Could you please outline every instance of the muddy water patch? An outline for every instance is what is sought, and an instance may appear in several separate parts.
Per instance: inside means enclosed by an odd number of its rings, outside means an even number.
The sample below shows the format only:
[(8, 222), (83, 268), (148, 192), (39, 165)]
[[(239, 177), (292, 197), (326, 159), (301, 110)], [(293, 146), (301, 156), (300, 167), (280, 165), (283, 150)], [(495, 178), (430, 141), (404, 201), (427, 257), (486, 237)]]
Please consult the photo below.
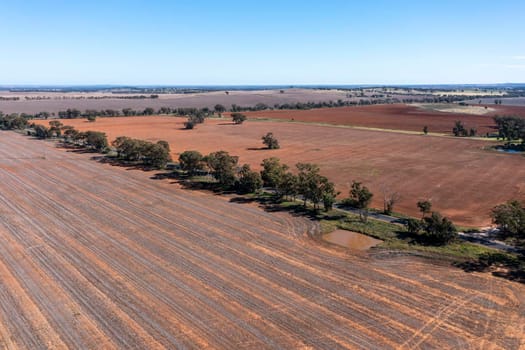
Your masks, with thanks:
[(328, 242), (353, 250), (365, 251), (383, 242), (382, 240), (376, 239), (366, 235), (355, 232), (344, 230), (337, 230), (330, 233), (323, 235), (323, 239)]

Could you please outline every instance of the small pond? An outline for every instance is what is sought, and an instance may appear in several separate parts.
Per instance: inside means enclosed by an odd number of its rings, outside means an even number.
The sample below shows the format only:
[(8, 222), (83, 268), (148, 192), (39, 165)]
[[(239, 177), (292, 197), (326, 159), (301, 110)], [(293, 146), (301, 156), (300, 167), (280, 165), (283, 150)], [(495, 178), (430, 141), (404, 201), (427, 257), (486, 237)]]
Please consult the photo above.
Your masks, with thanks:
[(323, 239), (328, 242), (342, 246), (348, 248), (352, 250), (357, 250), (364, 251), (369, 249), (383, 242), (382, 241), (360, 233), (344, 230), (337, 230), (330, 233), (323, 235)]
[(500, 152), (516, 154), (520, 153), (524, 153), (524, 152), (517, 150), (513, 149), (497, 148), (495, 149), (499, 152)]

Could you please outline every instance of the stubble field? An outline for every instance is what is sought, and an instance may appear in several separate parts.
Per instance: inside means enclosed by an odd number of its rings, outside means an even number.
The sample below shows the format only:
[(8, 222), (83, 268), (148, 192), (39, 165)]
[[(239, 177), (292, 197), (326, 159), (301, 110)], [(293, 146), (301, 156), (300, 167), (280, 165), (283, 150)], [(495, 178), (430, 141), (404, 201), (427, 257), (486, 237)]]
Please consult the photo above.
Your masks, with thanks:
[[(248, 163), (256, 170), (264, 158), (277, 157), (292, 167), (299, 162), (312, 162), (320, 165), (323, 174), (333, 181), (343, 197), (347, 196), (352, 180), (361, 181), (375, 193), (372, 205), (377, 208), (383, 208), (382, 189), (400, 193), (402, 197), (394, 209), (399, 212), (419, 216), (416, 205), (417, 200), (431, 199), (434, 209), (440, 211), (459, 224), (470, 226), (485, 226), (491, 224), (490, 211), (494, 206), (510, 199), (525, 200), (525, 169), (522, 156), (483, 150), (491, 144), (484, 141), (354, 129), (350, 128), (279, 122), (258, 122), (248, 121), (241, 125), (234, 125), (227, 119), (209, 120), (192, 130), (183, 130), (184, 118), (166, 117), (134, 117), (130, 118), (101, 118), (92, 123), (81, 120), (67, 120), (63, 122), (82, 130), (97, 130), (106, 132), (110, 141), (121, 135), (154, 141), (162, 139), (170, 143), (173, 158), (177, 159), (179, 153), (188, 150), (197, 150), (204, 154), (220, 150), (225, 150), (240, 157), (239, 164)], [(261, 136), (272, 131), (283, 146), (278, 150), (262, 150)]]
[(486, 274), (468, 273), (445, 266), (431, 265), (415, 258), (384, 256), (377, 258), (359, 256), (318, 243), (306, 236), (318, 230), (316, 225), (306, 219), (282, 213), (269, 213), (251, 205), (230, 203), (228, 198), (184, 190), (167, 181), (149, 179), (153, 174), (95, 163), (89, 154), (79, 154), (55, 148), (53, 143), (34, 140), (9, 132), (0, 134), (0, 177), (2, 181), (0, 196), (0, 316), (0, 347), (8, 349), (119, 348), (213, 348), (226, 349), (299, 348), (440, 349), (451, 348), (518, 349), (524, 346), (524, 286)]

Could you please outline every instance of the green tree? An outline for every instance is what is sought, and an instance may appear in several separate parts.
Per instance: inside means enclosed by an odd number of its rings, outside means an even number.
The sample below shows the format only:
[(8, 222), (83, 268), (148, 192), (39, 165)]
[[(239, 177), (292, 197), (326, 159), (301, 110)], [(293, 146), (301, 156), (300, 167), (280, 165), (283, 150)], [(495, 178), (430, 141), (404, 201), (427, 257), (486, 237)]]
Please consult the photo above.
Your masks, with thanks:
[(321, 199), (321, 194), (319, 188), (319, 170), (320, 172), (319, 166), (314, 164), (308, 163), (297, 163), (296, 166), (299, 172), (298, 175), (298, 184), (299, 194), (303, 196), (304, 206), (306, 206), (308, 200), (313, 201), (315, 210)]
[(149, 107), (148, 107), (146, 108), (145, 108), (142, 114), (145, 115), (151, 115), (155, 114), (155, 110), (153, 108)]
[(142, 159), (144, 148), (144, 142), (140, 140), (134, 139), (124, 136), (120, 136), (115, 139), (111, 144), (117, 149), (118, 157), (130, 161), (138, 161)]
[(215, 112), (220, 114), (225, 112), (226, 111), (226, 107), (224, 105), (220, 104), (216, 104), (214, 107), (214, 110)]
[(262, 168), (261, 172), (261, 176), (265, 186), (277, 188), (279, 183), (288, 169), (288, 166), (284, 164), (281, 164), (279, 159), (275, 157), (271, 157), (273, 158), (264, 159), (261, 164)]
[(51, 137), (51, 134), (48, 128), (42, 125), (37, 125), (34, 127), (35, 133), (35, 135), (37, 138), (44, 139)]
[(461, 121), (456, 121), (452, 131), (453, 131), (454, 136), (460, 137), (464, 137), (468, 135), (467, 129), (465, 127)]
[(105, 133), (96, 131), (86, 131), (85, 134), (85, 142), (86, 146), (87, 146), (98, 152), (102, 152), (106, 150), (108, 147), (108, 143), (107, 138)]
[(168, 142), (164, 140), (160, 140), (156, 143), (159, 145), (165, 148), (168, 153), (170, 153), (171, 149), (170, 151), (170, 146)]
[(203, 157), (201, 153), (197, 151), (185, 151), (179, 155), (179, 162), (181, 169), (188, 172), (193, 175), (198, 171), (203, 169), (204, 165), (203, 161)]
[(184, 128), (188, 130), (194, 129), (195, 125), (196, 124), (194, 120), (190, 117), (184, 124)]
[(362, 186), (361, 182), (353, 181), (350, 192), (350, 198), (353, 206), (359, 209), (360, 220), (367, 223), (368, 215), (368, 207), (371, 202), (373, 195), (366, 186)]
[(523, 144), (525, 141), (525, 119), (517, 116), (495, 116), (494, 119), (495, 123), (498, 130), (498, 134), (499, 138), (505, 140), (509, 143), (515, 140), (521, 139)]
[(252, 193), (258, 191), (262, 186), (262, 181), (261, 177), (259, 173), (251, 170), (249, 165), (245, 163), (242, 167), (239, 172), (238, 188), (241, 193)]
[(418, 234), (422, 228), (422, 223), (420, 220), (412, 218), (406, 219), (405, 226), (408, 232), (412, 234)]
[(322, 200), (325, 212), (326, 211), (328, 211), (332, 209), (334, 204), (337, 196), (340, 192), (335, 191), (335, 187), (334, 183), (330, 182), (326, 177), (321, 177), (320, 185), (322, 196)]
[(278, 140), (274, 137), (273, 133), (269, 132), (267, 134), (262, 137), (263, 143), (264, 144), (266, 145), (268, 149), (279, 149), (280, 147)]
[(440, 213), (434, 211), (431, 216), (423, 218), (423, 225), (425, 232), (425, 237), (429, 243), (436, 245), (443, 245), (447, 244), (452, 241), (457, 237), (457, 230), (453, 223), (448, 219), (446, 217), (442, 217)]
[(168, 149), (163, 145), (158, 143), (154, 144), (146, 141), (143, 145), (144, 148), (143, 153), (143, 162), (145, 165), (160, 169), (165, 167), (166, 165), (171, 159)]
[(49, 129), (49, 133), (52, 135), (56, 135), (54, 136), (59, 137), (61, 136), (63, 124), (58, 120), (53, 120), (49, 122), (50, 127)]
[(278, 182), (276, 185), (276, 189), (279, 196), (287, 198), (291, 196), (294, 201), (296, 197), (299, 193), (299, 177), (289, 172), (286, 172)]
[(431, 212), (432, 204), (430, 201), (426, 200), (422, 201), (418, 201), (417, 203), (417, 206), (422, 214), (423, 219), (424, 218), (426, 214), (430, 213)]
[(498, 225), (503, 234), (518, 238), (525, 238), (525, 208), (519, 201), (511, 201), (499, 205), (493, 208), (492, 213), (493, 222)]
[(241, 124), (247, 119), (246, 115), (245, 115), (241, 113), (235, 112), (231, 114), (232, 119), (235, 124)]
[(320, 169), (317, 165), (309, 163), (298, 163), (296, 166), (299, 172), (298, 175), (298, 191), (303, 197), (305, 207), (308, 201), (311, 201), (315, 210), (319, 210), (319, 203), (323, 202), (325, 209), (329, 210), (335, 201), (336, 192), (333, 183), (329, 182), (327, 178), (319, 174)]
[(72, 126), (63, 126), (62, 129), (63, 134), (66, 139), (66, 142), (71, 143), (75, 139), (77, 135), (78, 137), (79, 131), (77, 130)]
[(225, 151), (220, 151), (211, 153), (206, 157), (206, 161), (208, 166), (211, 170), (214, 176), (220, 184), (226, 187), (232, 187), (235, 183), (235, 170), (238, 161), (238, 157), (229, 155), (229, 153)]

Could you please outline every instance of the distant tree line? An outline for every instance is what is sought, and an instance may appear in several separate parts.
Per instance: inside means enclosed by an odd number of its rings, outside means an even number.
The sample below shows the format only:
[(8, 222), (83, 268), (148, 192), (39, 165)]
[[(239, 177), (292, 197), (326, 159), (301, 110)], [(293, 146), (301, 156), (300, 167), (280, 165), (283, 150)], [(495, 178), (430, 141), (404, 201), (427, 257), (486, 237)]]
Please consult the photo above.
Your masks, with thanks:
[(3, 130), (21, 130), (25, 129), (28, 124), (28, 120), (30, 119), (30, 116), (23, 114), (15, 114), (17, 113), (6, 115), (0, 112), (0, 128)]
[(56, 138), (61, 139), (64, 143), (80, 147), (89, 149), (96, 152), (104, 153), (108, 151), (108, 141), (105, 133), (96, 131), (89, 131), (81, 132), (70, 126), (65, 126), (58, 120), (54, 120), (49, 122), (49, 127), (38, 124), (31, 124), (27, 130), (27, 135), (41, 139)]
[[(38, 101), (43, 100), (92, 100), (115, 99), (158, 99), (159, 95), (155, 94), (150, 95), (139, 95), (117, 96), (59, 96), (55, 97), (45, 96), (25, 96), (24, 99), (28, 101), (34, 100)], [(19, 99), (17, 96), (16, 98), (18, 101)], [(0, 99), (1, 101), (1, 96)]]

